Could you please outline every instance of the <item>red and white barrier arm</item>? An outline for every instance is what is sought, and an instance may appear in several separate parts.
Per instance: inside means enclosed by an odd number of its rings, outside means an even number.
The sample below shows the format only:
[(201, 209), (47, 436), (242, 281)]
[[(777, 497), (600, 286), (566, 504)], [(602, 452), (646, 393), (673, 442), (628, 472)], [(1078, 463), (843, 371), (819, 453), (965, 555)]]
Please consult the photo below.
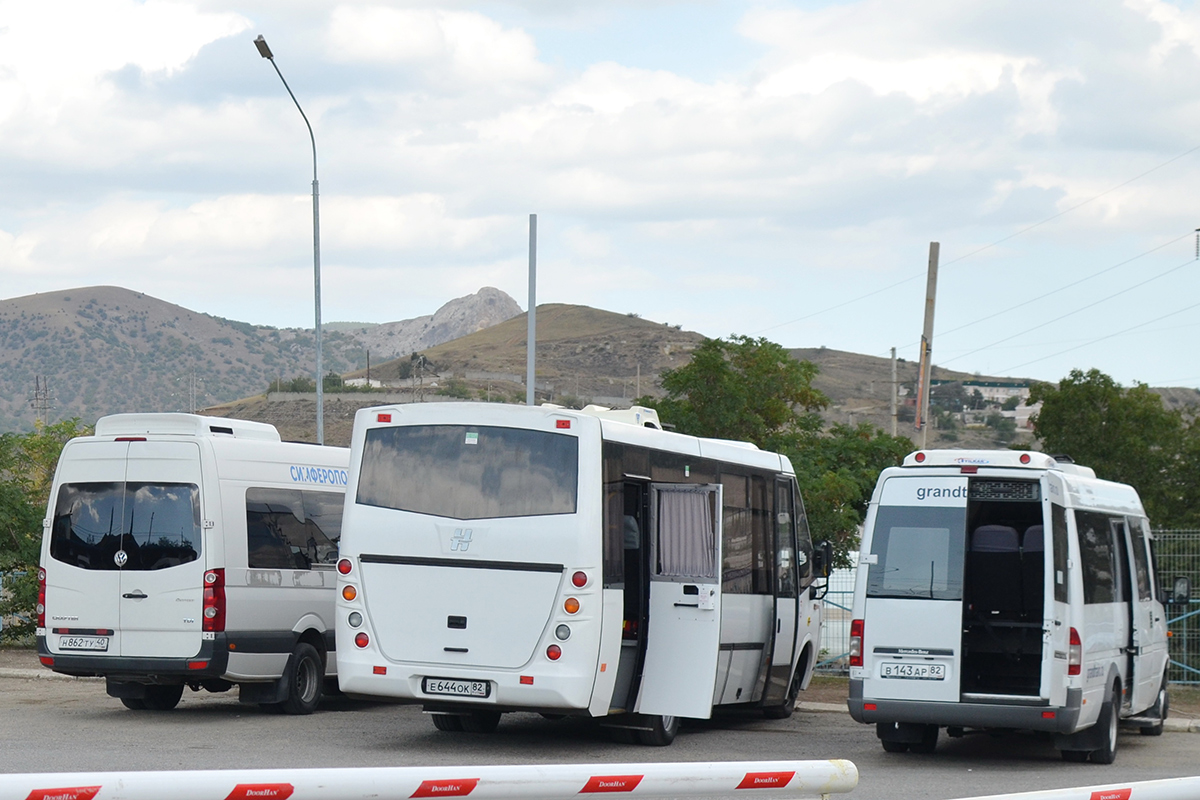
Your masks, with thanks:
[(1200, 797), (1200, 776), (1148, 781), (1039, 791), (1034, 792), (973, 797), (968, 800), (1193, 800)]
[(0, 800), (199, 800), (406, 800), (410, 798), (469, 797), (473, 800), (509, 799), (546, 800), (599, 794), (638, 797), (709, 797), (723, 795), (771, 798), (817, 798), (853, 790), (858, 782), (858, 768), (849, 760), (692, 763), (366, 768), (13, 774), (0, 776)]

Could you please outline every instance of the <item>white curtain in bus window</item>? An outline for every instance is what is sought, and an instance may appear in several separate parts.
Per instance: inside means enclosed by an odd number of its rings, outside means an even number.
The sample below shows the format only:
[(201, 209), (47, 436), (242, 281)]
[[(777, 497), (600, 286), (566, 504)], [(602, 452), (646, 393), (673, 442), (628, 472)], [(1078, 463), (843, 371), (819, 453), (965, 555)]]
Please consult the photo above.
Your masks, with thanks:
[(664, 577), (699, 578), (716, 579), (716, 547), (712, 508), (710, 504), (711, 491), (666, 490), (659, 493), (657, 554), (658, 562), (657, 574)]

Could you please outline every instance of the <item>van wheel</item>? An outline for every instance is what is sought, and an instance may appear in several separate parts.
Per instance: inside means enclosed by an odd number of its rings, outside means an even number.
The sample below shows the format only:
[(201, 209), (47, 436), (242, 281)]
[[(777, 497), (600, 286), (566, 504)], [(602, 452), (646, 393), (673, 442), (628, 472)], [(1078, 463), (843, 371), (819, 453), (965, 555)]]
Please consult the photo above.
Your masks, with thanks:
[(1102, 707), (1100, 718), (1097, 722), (1097, 726), (1102, 726), (1105, 733), (1105, 742), (1102, 747), (1091, 752), (1090, 759), (1093, 763), (1110, 764), (1114, 763), (1117, 747), (1120, 700), (1120, 694), (1118, 688), (1114, 685), (1109, 703)]
[(638, 738), (642, 745), (659, 747), (671, 745), (680, 727), (680, 719), (674, 716), (666, 715), (648, 715), (645, 720), (650, 723), (651, 730), (638, 730)]
[(883, 748), (886, 752), (893, 753), (907, 753), (910, 747), (909, 743), (884, 739), (880, 740)]
[(935, 725), (926, 725), (921, 735), (921, 741), (917, 743), (910, 743), (909, 750), (914, 753), (923, 754), (930, 754), (935, 752), (939, 733), (939, 728)]
[(1089, 751), (1082, 751), (1064, 750), (1060, 752), (1063, 760), (1070, 763), (1083, 763), (1087, 761), (1089, 755)]
[(1147, 736), (1158, 736), (1162, 734), (1164, 729), (1164, 723), (1168, 716), (1169, 710), (1169, 698), (1167, 677), (1165, 672), (1157, 699), (1151, 713), (1158, 718), (1158, 722), (1153, 725), (1140, 728), (1140, 734)]
[(129, 698), (123, 697), (120, 698), (122, 703), (127, 709), (134, 710), (146, 710), (146, 705), (145, 700), (141, 698)]
[(174, 709), (178, 704), (183, 693), (184, 685), (151, 685), (146, 687), (146, 695), (143, 701), (145, 708), (151, 710), (166, 711)]
[(283, 678), (286, 688), (286, 699), (278, 705), (282, 712), (293, 715), (306, 715), (314, 712), (323, 696), (324, 670), (324, 662), (316, 648), (305, 642), (301, 642), (296, 647), (289, 659)]
[(461, 732), (464, 730), (463, 719), (460, 715), (440, 713), (431, 713), (432, 721), (436, 729), (440, 731), (451, 732)]
[(495, 731), (501, 718), (501, 712), (485, 711), (473, 711), (459, 718), (461, 722), (461, 729), (466, 732), (487, 734)]

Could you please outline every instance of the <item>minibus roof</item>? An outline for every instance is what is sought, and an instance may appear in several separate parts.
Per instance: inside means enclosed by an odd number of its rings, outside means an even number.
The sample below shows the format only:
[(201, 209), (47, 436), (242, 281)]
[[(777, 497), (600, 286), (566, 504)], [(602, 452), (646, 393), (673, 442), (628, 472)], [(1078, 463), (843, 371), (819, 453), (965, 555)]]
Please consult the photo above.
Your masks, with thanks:
[(1050, 455), (1034, 451), (1002, 450), (921, 450), (909, 454), (903, 461), (903, 467), (994, 467), (1039, 470), (1051, 469), (1078, 476), (1095, 478), (1095, 472), (1090, 468), (1067, 461), (1061, 461)]
[(219, 418), (183, 413), (126, 413), (104, 416), (98, 420), (95, 427), (95, 437), (162, 435), (193, 436), (215, 438), (231, 438), (277, 442), (281, 441), (278, 430), (270, 424), (229, 418)]

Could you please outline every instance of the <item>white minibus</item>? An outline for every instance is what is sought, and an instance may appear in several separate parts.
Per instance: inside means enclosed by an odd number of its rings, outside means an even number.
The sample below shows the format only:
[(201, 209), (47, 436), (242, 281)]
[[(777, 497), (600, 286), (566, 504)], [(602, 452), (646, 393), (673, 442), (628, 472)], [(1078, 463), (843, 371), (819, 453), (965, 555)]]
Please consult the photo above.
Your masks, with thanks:
[(855, 588), (851, 634), (849, 708), (854, 720), (874, 724), (885, 751), (933, 752), (941, 727), (952, 737), (970, 730), (1029, 730), (1050, 733), (1066, 761), (1113, 762), (1119, 723), (1152, 736), (1161, 733), (1167, 713), (1167, 637), (1162, 588), (1157, 584), (1150, 527), (1136, 490), (1127, 485), (1096, 479), (1093, 470), (1050, 455), (1026, 451), (929, 450), (916, 452), (881, 474), (866, 517)]
[(709, 718), (715, 707), (759, 708), (771, 718), (790, 715), (798, 692), (808, 684), (818, 653), (821, 604), (814, 596), (814, 554), (792, 467), (786, 458), (747, 445), (661, 431), (655, 411), (445, 402), (361, 409), (356, 416), (341, 550), (337, 622), (339, 680), (346, 693), (394, 698), (423, 705), (441, 731), (493, 731), (505, 711), (596, 717), (621, 740), (663, 746), (673, 741), (681, 718)]
[(238, 684), (240, 700), (293, 714), (311, 713), (321, 699), (324, 682), (336, 674), (333, 627), (336, 564), (349, 450), (281, 441), (275, 427), (261, 423), (177, 413), (115, 414), (98, 419), (94, 434), (67, 442), (57, 467), (44, 526), (39, 589), (37, 643), (42, 664), (62, 674), (106, 677), (107, 691), (131, 709), (169, 710), (177, 705), (185, 688), (225, 691)]

